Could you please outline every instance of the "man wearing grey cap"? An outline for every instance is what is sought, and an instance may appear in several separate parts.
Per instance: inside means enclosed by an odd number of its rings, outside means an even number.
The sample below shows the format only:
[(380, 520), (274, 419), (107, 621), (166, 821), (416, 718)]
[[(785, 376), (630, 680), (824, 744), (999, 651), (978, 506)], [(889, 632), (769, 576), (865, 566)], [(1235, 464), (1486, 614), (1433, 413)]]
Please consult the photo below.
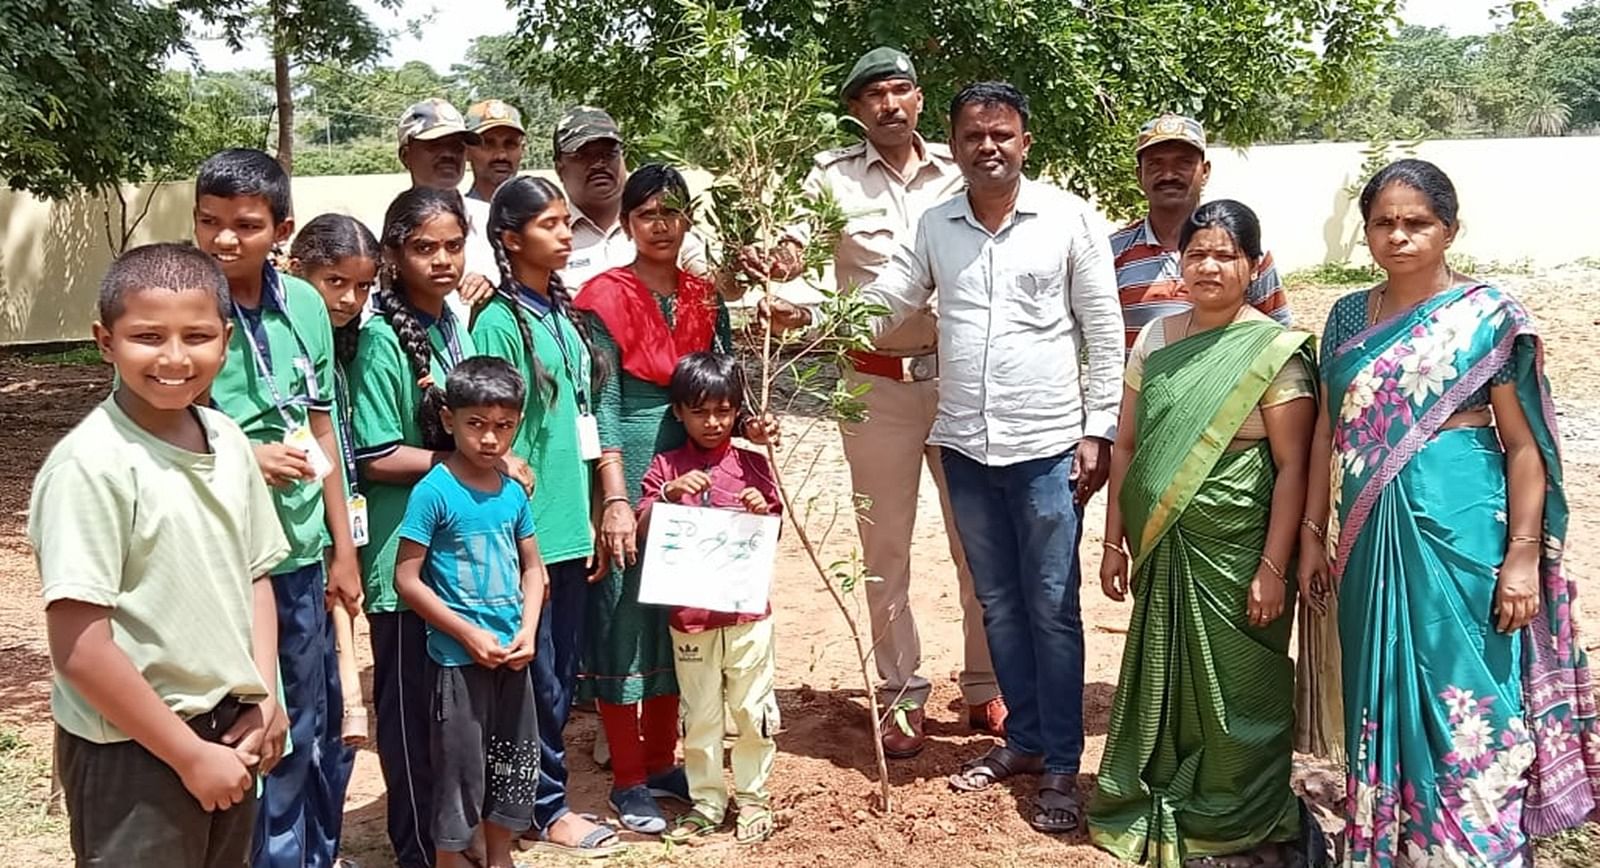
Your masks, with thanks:
[[(972, 729), (1003, 735), (1006, 710), (997, 685), (983, 627), (983, 614), (951, 515), (938, 447), (926, 445), (938, 404), (937, 318), (931, 306), (925, 305), (877, 340), (873, 351), (852, 353), (848, 382), (865, 385), (866, 421), (841, 425), (853, 489), (869, 503), (857, 518), (867, 574), (881, 578), (866, 585), (878, 674), (885, 703), (899, 708), (883, 737), (886, 755), (897, 759), (916, 755), (924, 745), (924, 710), (932, 685), (919, 673), (922, 643), (910, 605), (911, 549), (922, 468), (925, 463), (939, 494), (963, 614), (964, 658), (959, 681)], [(804, 187), (813, 196), (828, 188), (850, 217), (834, 248), (834, 272), (839, 291), (871, 284), (900, 243), (909, 242), (924, 210), (963, 191), (966, 182), (947, 145), (925, 141), (916, 131), (924, 99), (911, 58), (894, 48), (880, 47), (865, 53), (852, 68), (840, 92), (850, 114), (864, 128), (865, 142), (820, 153)], [(808, 241), (803, 225), (792, 228), (769, 264), (775, 277), (785, 280), (799, 276), (799, 257), (787, 245), (804, 246)], [(778, 301), (797, 317), (804, 312)]]
[[(553, 144), (556, 171), (567, 196), (572, 237), (572, 252), (566, 268), (559, 272), (564, 285), (575, 295), (587, 280), (606, 270), (632, 264), (636, 251), (634, 242), (626, 235), (621, 217), (621, 195), (627, 176), (622, 135), (614, 119), (604, 110), (590, 106), (575, 106), (566, 111), (555, 126)], [(700, 277), (709, 273), (704, 242), (691, 231), (684, 239), (679, 266)]]
[[(1154, 118), (1141, 127), (1135, 143), (1138, 182), (1148, 201), (1147, 215), (1110, 236), (1125, 327), (1125, 347), (1130, 350), (1145, 325), (1168, 315), (1184, 313), (1190, 306), (1182, 283), (1177, 242), (1182, 227), (1199, 204), (1212, 167), (1206, 156), (1206, 131), (1197, 119), (1169, 113)], [(1291, 310), (1270, 254), (1266, 253), (1245, 295), (1248, 303), (1286, 326), (1291, 322)]]
[(525, 132), (520, 113), (515, 107), (499, 99), (487, 99), (474, 104), (466, 112), (466, 129), (480, 137), (480, 143), (467, 146), (467, 158), (472, 168), (473, 183), (465, 195), (469, 201), (489, 202), (499, 185), (515, 175), (523, 160), (525, 141)]
[[(463, 179), (468, 146), (482, 145), (481, 135), (468, 129), (460, 112), (444, 99), (431, 98), (414, 104), (401, 115), (397, 125), (398, 155), (411, 177), (413, 185), (444, 190), (458, 190)], [(464, 328), (469, 324), (471, 309), (492, 295), (494, 284), (498, 282), (498, 265), (483, 229), (487, 222), (487, 203), (465, 198), (464, 205), (469, 218), (465, 255), (465, 269), (459, 289), (446, 297), (447, 305)]]

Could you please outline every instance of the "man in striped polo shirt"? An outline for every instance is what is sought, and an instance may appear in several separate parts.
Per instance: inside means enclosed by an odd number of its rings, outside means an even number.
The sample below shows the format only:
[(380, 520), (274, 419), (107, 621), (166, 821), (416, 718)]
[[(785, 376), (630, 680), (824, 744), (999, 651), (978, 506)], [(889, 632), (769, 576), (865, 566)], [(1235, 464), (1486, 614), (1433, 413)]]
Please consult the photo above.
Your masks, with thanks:
[[(1147, 215), (1111, 235), (1110, 240), (1126, 331), (1125, 347), (1131, 349), (1142, 327), (1165, 315), (1185, 312), (1190, 307), (1182, 284), (1177, 242), (1182, 227), (1199, 204), (1212, 167), (1205, 155), (1206, 139), (1203, 127), (1196, 119), (1167, 113), (1144, 124), (1136, 141), (1138, 180), (1148, 202)], [(1246, 295), (1248, 303), (1287, 326), (1292, 313), (1269, 251), (1264, 257)]]

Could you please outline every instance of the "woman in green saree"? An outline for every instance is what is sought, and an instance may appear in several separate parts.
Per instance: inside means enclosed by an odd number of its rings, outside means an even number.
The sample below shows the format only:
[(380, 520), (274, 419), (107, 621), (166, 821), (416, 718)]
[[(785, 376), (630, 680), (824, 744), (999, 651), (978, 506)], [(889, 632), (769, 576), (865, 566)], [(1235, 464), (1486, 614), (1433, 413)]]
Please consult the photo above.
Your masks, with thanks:
[[(1346, 852), (1357, 866), (1519, 866), (1533, 864), (1528, 839), (1582, 824), (1600, 797), (1600, 735), (1587, 660), (1574, 628), (1572, 585), (1560, 568), (1567, 522), (1554, 403), (1542, 371), (1543, 347), (1528, 311), (1509, 294), (1456, 273), (1444, 258), (1457, 230), (1457, 196), (1449, 178), (1432, 163), (1404, 159), (1378, 172), (1359, 197), (1368, 246), (1388, 280), (1336, 302), (1323, 341), (1325, 395), (1312, 456), (1319, 472), (1308, 487), (1302, 573), (1320, 610), (1336, 589), (1348, 758)], [(1320, 535), (1333, 551), (1332, 564), (1321, 552)]]
[(1285, 329), (1245, 304), (1245, 292), (1262, 258), (1259, 223), (1249, 207), (1223, 199), (1199, 207), (1180, 233), (1180, 262), (1192, 310), (1147, 325), (1130, 355), (1111, 477), (1101, 581), (1106, 594), (1119, 602), (1132, 590), (1134, 605), (1097, 791), (1089, 808), (1092, 843), (1123, 859), (1163, 866), (1291, 864), (1283, 844), (1301, 838), (1302, 810), (1289, 785), (1294, 731), (1294, 667), (1288, 655), (1295, 592), (1291, 564), (1303, 506), (1309, 443), (1316, 412), (1310, 334)]

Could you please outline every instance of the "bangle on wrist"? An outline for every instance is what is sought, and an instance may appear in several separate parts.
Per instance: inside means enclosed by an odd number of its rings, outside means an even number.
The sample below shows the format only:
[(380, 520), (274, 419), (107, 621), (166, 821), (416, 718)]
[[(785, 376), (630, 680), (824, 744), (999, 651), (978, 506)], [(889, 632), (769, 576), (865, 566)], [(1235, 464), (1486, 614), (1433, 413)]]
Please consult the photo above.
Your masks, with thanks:
[(1524, 544), (1541, 545), (1542, 541), (1539, 537), (1535, 536), (1511, 534), (1509, 538), (1510, 544)]
[(1260, 563), (1268, 568), (1267, 569), (1281, 581), (1285, 581), (1285, 575), (1281, 568), (1271, 559), (1267, 555), (1263, 554), (1260, 558)]
[(1126, 557), (1127, 553), (1122, 546), (1105, 540), (1101, 545), (1107, 550)]
[(610, 495), (603, 498), (602, 503), (602, 508), (608, 507), (614, 503), (630, 504), (630, 500), (628, 496), (624, 495)]
[(1311, 531), (1319, 540), (1326, 541), (1326, 527), (1320, 526), (1308, 518), (1302, 518), (1301, 527)]

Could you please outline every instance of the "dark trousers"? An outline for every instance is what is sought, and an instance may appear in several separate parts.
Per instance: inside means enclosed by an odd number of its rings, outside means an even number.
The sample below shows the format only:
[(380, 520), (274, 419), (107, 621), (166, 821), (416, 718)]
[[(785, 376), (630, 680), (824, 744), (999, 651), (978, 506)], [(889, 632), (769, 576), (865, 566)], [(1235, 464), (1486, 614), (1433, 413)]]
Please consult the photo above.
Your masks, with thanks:
[(278, 620), (279, 671), (283, 689), (283, 704), (290, 721), (290, 751), (264, 780), (251, 856), (253, 868), (331, 868), (336, 857), (343, 818), (344, 797), (354, 762), (354, 751), (343, 744), (340, 735), (343, 707), (332, 624), (325, 610), (325, 570), (320, 563), (272, 577)]
[(588, 590), (587, 571), (584, 558), (547, 565), (550, 595), (541, 612), (536, 655), (530, 666), (538, 718), (538, 729), (541, 746), (540, 770), (535, 807), (534, 829), (544, 830), (570, 810), (567, 801), (567, 774), (563, 731), (570, 717), (585, 616), (585, 602)]
[(431, 833), (433, 775), (430, 759), (430, 702), (433, 687), (427, 678), (426, 624), (420, 616), (410, 611), (368, 614), (374, 657), (374, 701), (377, 719), (377, 749), (387, 791), (387, 830), (399, 868), (431, 868), (435, 860), (435, 848)]
[[(242, 802), (226, 810), (208, 813), (185, 787), (176, 771), (134, 741), (103, 744), (88, 741), (57, 727), (55, 754), (70, 821), (70, 842), (80, 868), (245, 868), (258, 809), (253, 785), (248, 789)], [(209, 713), (196, 716), (188, 722), (202, 739), (215, 743), (233, 725), (244, 706), (230, 698)]]

